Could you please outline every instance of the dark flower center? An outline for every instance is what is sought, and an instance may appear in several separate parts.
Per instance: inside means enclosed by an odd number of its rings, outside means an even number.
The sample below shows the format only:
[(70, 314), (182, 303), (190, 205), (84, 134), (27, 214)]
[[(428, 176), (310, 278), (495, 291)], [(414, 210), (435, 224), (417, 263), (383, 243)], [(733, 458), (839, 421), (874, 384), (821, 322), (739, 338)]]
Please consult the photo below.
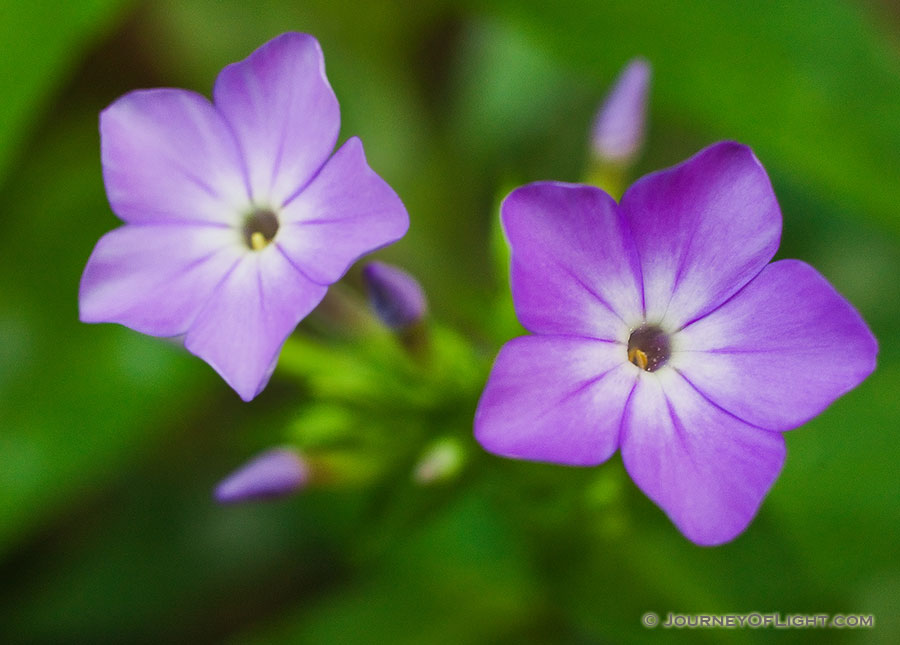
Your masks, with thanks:
[(268, 209), (258, 209), (249, 214), (244, 221), (243, 232), (244, 238), (246, 243), (249, 248), (257, 251), (262, 249), (270, 243), (275, 236), (279, 228), (278, 220), (274, 212)]
[(668, 335), (655, 325), (644, 325), (632, 332), (628, 342), (627, 351), (628, 361), (649, 372), (654, 372), (666, 363), (670, 356), (670, 344)]

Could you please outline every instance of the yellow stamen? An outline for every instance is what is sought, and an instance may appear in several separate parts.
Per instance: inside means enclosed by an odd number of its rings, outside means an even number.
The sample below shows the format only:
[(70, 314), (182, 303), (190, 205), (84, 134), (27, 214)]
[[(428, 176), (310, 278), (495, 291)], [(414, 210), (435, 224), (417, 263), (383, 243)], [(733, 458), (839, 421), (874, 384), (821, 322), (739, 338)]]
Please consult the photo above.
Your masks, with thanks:
[(648, 363), (648, 358), (645, 352), (636, 348), (632, 348), (628, 353), (628, 358), (630, 362), (642, 369), (646, 370)]
[(263, 233), (258, 231), (254, 231), (251, 235), (251, 248), (256, 251), (259, 251), (266, 247), (268, 243)]

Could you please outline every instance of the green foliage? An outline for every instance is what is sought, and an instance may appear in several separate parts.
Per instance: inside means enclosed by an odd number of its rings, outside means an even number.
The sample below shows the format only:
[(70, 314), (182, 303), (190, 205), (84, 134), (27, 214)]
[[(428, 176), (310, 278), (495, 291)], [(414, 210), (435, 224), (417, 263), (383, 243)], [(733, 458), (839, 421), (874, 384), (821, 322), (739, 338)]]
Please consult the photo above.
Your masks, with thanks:
[[(766, 166), (785, 170), (810, 190), (886, 224), (895, 233), (900, 231), (895, 195), (900, 169), (900, 122), (897, 118), (897, 98), (900, 94), (900, 66), (894, 45), (875, 27), (877, 19), (850, 3), (828, 0), (817, 2), (814, 12), (805, 0), (770, 0), (755, 3), (685, 2), (613, 0), (601, 3), (585, 0), (554, 4), (533, 0), (500, 0), (489, 5), (489, 12), (524, 30), (539, 47), (555, 55), (561, 66), (581, 71), (587, 79), (611, 79), (627, 57), (645, 55), (654, 67), (653, 96), (655, 113), (712, 139), (733, 138), (749, 144), (767, 161)], [(682, 158), (680, 150), (665, 162), (674, 163)], [(661, 134), (656, 121), (652, 134)]]
[(17, 0), (1, 0), (0, 15), (3, 54), (0, 58), (0, 88), (3, 98), (0, 102), (0, 179), (4, 175), (15, 154), (19, 152), (30, 131), (47, 113), (49, 97), (62, 86), (73, 72), (85, 48), (111, 26), (125, 4), (125, 0), (85, 0), (77, 2), (42, 2), (24, 3)]

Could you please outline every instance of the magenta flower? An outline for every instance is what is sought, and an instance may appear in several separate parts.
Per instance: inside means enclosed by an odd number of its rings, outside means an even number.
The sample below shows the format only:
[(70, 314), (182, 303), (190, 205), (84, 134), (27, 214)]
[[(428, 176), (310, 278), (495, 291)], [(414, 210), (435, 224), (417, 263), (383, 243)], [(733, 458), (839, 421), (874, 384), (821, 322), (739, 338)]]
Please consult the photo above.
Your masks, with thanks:
[(93, 250), (80, 284), (80, 316), (84, 322), (116, 322), (152, 336), (183, 336), (186, 349), (207, 361), (245, 401), (253, 398), (265, 387), (286, 337), (359, 256), (401, 238), (408, 228), (408, 216), (396, 193), (368, 166), (359, 138), (351, 138), (331, 157), (340, 126), (339, 105), (326, 77), (321, 49), (313, 36), (289, 32), (260, 47), (245, 60), (225, 67), (215, 83), (213, 104), (199, 94), (174, 88), (133, 91), (106, 108), (99, 118), (104, 179), (110, 205), (125, 225), (105, 235)]
[(512, 249), (511, 285), (517, 316), (534, 335), (512, 339), (500, 351), (475, 415), (475, 436), (486, 449), (501, 456), (583, 466), (600, 464), (620, 447), (625, 467), (633, 479), (691, 541), (708, 546), (729, 541), (747, 527), (782, 467), (786, 447), (781, 432), (805, 423), (859, 383), (875, 368), (876, 341), (855, 309), (813, 268), (795, 259), (769, 263), (779, 244), (782, 218), (766, 172), (747, 147), (725, 141), (709, 147), (678, 166), (643, 177), (626, 192), (619, 204), (598, 188), (551, 182), (534, 183), (513, 191), (502, 204), (502, 218)]

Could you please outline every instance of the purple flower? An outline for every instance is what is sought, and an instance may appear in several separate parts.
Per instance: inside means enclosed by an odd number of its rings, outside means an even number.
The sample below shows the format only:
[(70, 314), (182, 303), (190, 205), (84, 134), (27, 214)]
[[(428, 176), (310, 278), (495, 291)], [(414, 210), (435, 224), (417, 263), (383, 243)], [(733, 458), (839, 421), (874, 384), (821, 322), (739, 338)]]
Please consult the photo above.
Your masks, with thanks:
[(793, 259), (768, 264), (779, 244), (782, 219), (769, 179), (749, 147), (725, 141), (714, 145), (675, 167), (643, 177), (627, 191), (618, 205), (604, 191), (587, 186), (542, 181), (514, 190), (502, 204), (502, 218), (512, 249), (511, 285), (517, 316), (534, 335), (512, 339), (500, 351), (475, 415), (475, 436), (486, 449), (502, 456), (583, 466), (600, 464), (621, 448), (624, 465), (635, 482), (693, 542), (710, 546), (731, 540), (748, 525), (782, 467), (786, 447), (781, 432), (804, 424), (873, 371), (878, 345), (855, 309), (811, 266)]
[(374, 261), (367, 264), (363, 270), (363, 276), (372, 308), (385, 325), (393, 329), (403, 329), (415, 324), (424, 317), (427, 307), (426, 299), (423, 289), (416, 279), (404, 270), (386, 263)]
[(221, 503), (234, 503), (281, 497), (294, 492), (306, 484), (309, 478), (309, 469), (303, 459), (291, 449), (279, 448), (262, 453), (232, 473), (218, 484), (214, 492), (215, 499)]
[(622, 71), (597, 114), (593, 128), (592, 143), (593, 153), (597, 158), (614, 163), (628, 163), (637, 155), (644, 141), (647, 101), (651, 72), (650, 64), (645, 59), (637, 58), (630, 61)]
[(359, 138), (351, 138), (331, 157), (340, 125), (338, 102), (325, 76), (322, 52), (313, 36), (289, 32), (260, 47), (245, 60), (225, 67), (215, 83), (213, 104), (197, 93), (176, 89), (141, 90), (124, 95), (100, 114), (102, 171), (111, 208), (126, 224), (104, 236), (93, 250), (80, 284), (80, 316), (84, 322), (117, 322), (152, 336), (184, 336), (185, 348), (207, 361), (245, 401), (254, 398), (266, 385), (286, 337), (359, 256), (403, 237), (409, 218), (398, 196), (367, 164)]

